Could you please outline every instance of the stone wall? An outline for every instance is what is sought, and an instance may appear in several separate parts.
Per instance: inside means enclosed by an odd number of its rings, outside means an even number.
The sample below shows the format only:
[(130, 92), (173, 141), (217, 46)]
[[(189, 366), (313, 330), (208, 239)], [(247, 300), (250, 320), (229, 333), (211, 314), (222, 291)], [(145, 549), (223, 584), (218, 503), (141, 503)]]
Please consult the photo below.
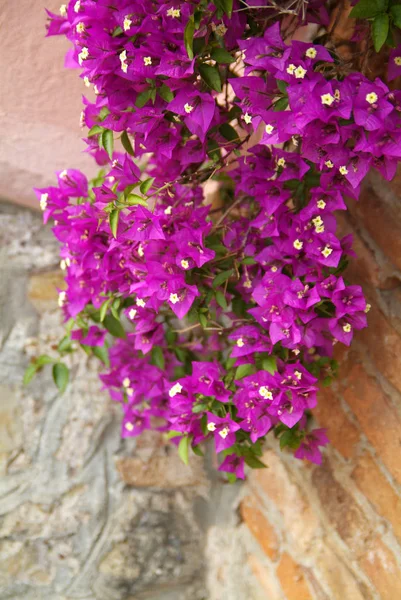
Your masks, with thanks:
[(120, 439), (119, 410), (100, 389), (96, 364), (80, 352), (70, 363), (72, 380), (65, 394), (59, 396), (47, 367), (25, 389), (22, 385), (22, 378), (30, 357), (44, 353), (52, 354), (54, 346), (63, 335), (55, 285), (61, 285), (61, 272), (58, 267), (58, 247), (48, 228), (43, 227), (40, 215), (0, 203), (0, 598), (18, 600), (201, 600), (206, 598), (204, 548), (205, 530), (214, 519), (206, 500), (210, 494), (216, 503), (231, 504), (236, 491), (206, 476), (203, 460), (193, 457), (189, 468), (184, 468), (172, 446), (166, 445), (157, 433), (141, 437), (137, 444)]
[(59, 396), (46, 368), (26, 389), (20, 383), (30, 356), (50, 352), (62, 333), (54, 286), (61, 285), (57, 245), (37, 214), (0, 204), (0, 472), (0, 598), (18, 600), (389, 600), (401, 598), (401, 441), (400, 286), (401, 175), (389, 185), (372, 175), (358, 203), (350, 202), (350, 212), (339, 219), (343, 233), (353, 232), (356, 255), (347, 272), (350, 281), (362, 284), (371, 305), (368, 329), (359, 333), (351, 349), (337, 348), (341, 376), (332, 387), (321, 391), (315, 421), (327, 429), (332, 443), (321, 467), (302, 463), (270, 442), (263, 458), (270, 468), (252, 473), (245, 485), (225, 485), (211, 464), (212, 454), (204, 460), (193, 457), (188, 469), (181, 464), (174, 449), (155, 434), (144, 435), (136, 443), (119, 439), (119, 410), (100, 389), (96, 364), (80, 353), (70, 365), (73, 380), (64, 396)]
[[(219, 590), (213, 599), (248, 600), (395, 600), (401, 597), (401, 343), (401, 209), (399, 201), (401, 193), (401, 174), (389, 185), (378, 176), (372, 175), (358, 202), (350, 201), (348, 215), (339, 217), (343, 233), (353, 233), (356, 254), (347, 272), (350, 282), (362, 285), (372, 307), (368, 317), (369, 328), (358, 334), (351, 349), (337, 348), (341, 376), (333, 386), (322, 391), (315, 414), (317, 423), (327, 429), (332, 445), (325, 453), (322, 467), (305, 464), (278, 450), (276, 443), (269, 444), (264, 456), (268, 469), (254, 472), (242, 489), (238, 507), (237, 526), (232, 529), (234, 553), (219, 570)], [(221, 530), (210, 534), (209, 546), (212, 551), (215, 540), (223, 535)], [(250, 576), (253, 588), (247, 593), (243, 585)], [(234, 590), (225, 596), (224, 589)]]

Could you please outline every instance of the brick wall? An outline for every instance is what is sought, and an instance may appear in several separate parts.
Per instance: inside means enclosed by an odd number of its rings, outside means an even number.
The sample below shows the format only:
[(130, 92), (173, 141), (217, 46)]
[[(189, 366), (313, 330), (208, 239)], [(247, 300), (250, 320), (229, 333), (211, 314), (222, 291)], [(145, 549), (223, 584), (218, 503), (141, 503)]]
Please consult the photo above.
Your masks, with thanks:
[(359, 202), (350, 201), (348, 214), (339, 216), (341, 230), (354, 234), (354, 247), (357, 254), (345, 275), (350, 281), (362, 285), (371, 307), (368, 329), (359, 333), (351, 349), (337, 348), (341, 376), (333, 386), (322, 391), (315, 414), (317, 423), (327, 429), (332, 445), (324, 454), (322, 467), (305, 464), (278, 450), (273, 441), (263, 457), (270, 469), (253, 472), (249, 479), (239, 509), (241, 538), (246, 547), (247, 567), (255, 586), (254, 597), (269, 600), (396, 600), (401, 598), (401, 329), (401, 204), (401, 174), (389, 185), (373, 174), (364, 189)]

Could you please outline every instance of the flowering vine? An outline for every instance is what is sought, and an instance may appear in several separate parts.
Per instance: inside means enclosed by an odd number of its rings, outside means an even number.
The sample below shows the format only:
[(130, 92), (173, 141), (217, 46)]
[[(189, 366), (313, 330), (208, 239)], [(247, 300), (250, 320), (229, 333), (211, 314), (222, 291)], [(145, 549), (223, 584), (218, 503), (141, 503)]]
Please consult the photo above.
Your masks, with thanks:
[[(83, 84), (95, 92), (95, 101), (84, 98), (80, 125), (86, 129), (87, 150), (103, 169), (90, 183), (80, 171), (70, 169), (57, 173), (58, 185), (36, 190), (45, 221), (54, 219), (53, 233), (61, 244), (61, 266), (65, 271), (66, 289), (58, 293), (68, 332), (58, 347), (62, 355), (70, 351), (72, 340), (105, 363), (101, 381), (122, 410), (122, 437), (136, 436), (146, 429), (162, 430), (177, 446), (185, 463), (190, 449), (199, 454), (204, 440), (213, 439), (221, 470), (232, 480), (244, 477), (244, 463), (260, 469), (263, 439), (270, 433), (280, 438), (280, 446), (292, 449), (297, 457), (321, 463), (320, 447), (328, 443), (324, 430), (311, 428), (310, 410), (315, 407), (319, 379), (328, 384), (338, 368), (332, 357), (334, 343), (350, 344), (356, 331), (366, 327), (368, 307), (360, 287), (347, 283), (342, 274), (352, 253), (351, 238), (337, 235), (335, 211), (345, 210), (344, 195), (358, 200), (361, 182), (372, 167), (391, 180), (401, 155), (401, 92), (368, 75), (362, 61), (345, 58), (334, 42), (333, 3), (318, 0), (259, 3), (254, 1), (73, 0), (49, 16), (48, 35), (65, 35), (72, 44), (65, 65), (79, 68)], [(401, 46), (394, 46), (400, 24), (398, 2), (360, 2), (353, 9), (358, 24), (354, 36), (359, 41), (369, 28), (375, 49), (390, 43), (388, 81), (401, 74)], [(54, 362), (53, 373), (60, 390), (65, 388), (69, 371), (61, 360)], [(297, 41), (292, 37), (300, 25), (320, 33), (313, 42)], [(218, 182), (220, 200), (211, 205), (204, 189), (208, 181)], [(40, 357), (28, 368), (26, 380), (52, 358)], [(385, 22), (386, 36), (376, 20)], [(374, 52), (367, 41), (366, 53)]]

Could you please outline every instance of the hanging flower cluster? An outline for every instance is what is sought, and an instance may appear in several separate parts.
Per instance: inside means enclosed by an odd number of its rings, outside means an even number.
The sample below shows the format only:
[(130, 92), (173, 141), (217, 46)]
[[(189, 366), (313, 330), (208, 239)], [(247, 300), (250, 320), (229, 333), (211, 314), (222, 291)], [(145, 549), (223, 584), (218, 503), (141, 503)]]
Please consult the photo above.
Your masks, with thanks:
[[(258, 469), (264, 439), (270, 431), (299, 458), (321, 462), (320, 447), (328, 443), (324, 430), (310, 428), (310, 410), (315, 407), (319, 378), (329, 382), (337, 368), (332, 356), (334, 343), (351, 344), (354, 332), (366, 326), (368, 308), (360, 286), (350, 285), (341, 276), (352, 253), (350, 236), (337, 237), (335, 211), (345, 210), (344, 195), (358, 199), (361, 181), (372, 167), (391, 180), (401, 155), (401, 91), (390, 91), (386, 84), (345, 66), (333, 47), (290, 40), (297, 27), (309, 23), (329, 26), (327, 3), (317, 0), (296, 3), (299, 11), (240, 1), (81, 0), (61, 6), (59, 15), (50, 13), (48, 35), (64, 35), (73, 43), (65, 64), (80, 68), (84, 85), (93, 89), (96, 101), (85, 100), (80, 124), (88, 129), (86, 146), (103, 170), (90, 183), (81, 172), (70, 169), (58, 173), (58, 186), (36, 190), (45, 220), (54, 219), (54, 234), (61, 244), (61, 266), (65, 271), (66, 289), (58, 294), (69, 332), (60, 347), (61, 354), (69, 351), (71, 338), (105, 363), (101, 380), (115, 401), (122, 404), (122, 437), (136, 436), (146, 429), (163, 430), (177, 445), (185, 463), (190, 449), (199, 454), (202, 442), (213, 438), (221, 469), (232, 479), (244, 477), (244, 463)], [(390, 53), (390, 79), (401, 73), (401, 46)], [(219, 183), (219, 201), (211, 205), (204, 189), (209, 179)], [(56, 383), (63, 375), (62, 362), (54, 366)]]

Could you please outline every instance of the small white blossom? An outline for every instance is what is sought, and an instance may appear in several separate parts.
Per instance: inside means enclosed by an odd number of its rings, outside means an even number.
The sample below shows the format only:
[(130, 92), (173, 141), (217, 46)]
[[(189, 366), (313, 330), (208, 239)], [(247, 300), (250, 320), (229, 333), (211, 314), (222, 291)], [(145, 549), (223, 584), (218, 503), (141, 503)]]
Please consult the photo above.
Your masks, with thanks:
[(179, 18), (181, 13), (180, 10), (180, 9), (171, 8), (166, 12), (167, 16), (169, 16), (173, 18)]
[(58, 296), (58, 303), (59, 307), (63, 307), (65, 304), (67, 299), (67, 295), (65, 291), (61, 291)]
[(187, 114), (189, 114), (193, 111), (194, 107), (188, 103), (187, 102), (184, 106), (184, 109)]
[(317, 54), (317, 50), (313, 47), (311, 47), (307, 49), (305, 53), (305, 56), (309, 58), (316, 58)]
[(377, 102), (378, 98), (377, 94), (375, 92), (371, 92), (366, 95), (366, 101), (370, 104), (374, 104)]
[(123, 23), (123, 27), (124, 31), (126, 31), (130, 29), (132, 22), (132, 20), (128, 18), (128, 16), (127, 15), (124, 19)]
[(48, 193), (42, 193), (40, 199), (40, 207), (43, 212), (47, 207), (48, 199), (49, 196)]
[(82, 64), (82, 62), (87, 59), (89, 55), (89, 51), (87, 47), (83, 47), (81, 51), (78, 55), (78, 61), (81, 66)]
[(181, 392), (183, 388), (181, 384), (177, 382), (169, 391), (169, 395), (172, 399), (174, 397)]
[(175, 293), (171, 293), (169, 297), (169, 301), (173, 304), (175, 304), (179, 302), (179, 296)]

